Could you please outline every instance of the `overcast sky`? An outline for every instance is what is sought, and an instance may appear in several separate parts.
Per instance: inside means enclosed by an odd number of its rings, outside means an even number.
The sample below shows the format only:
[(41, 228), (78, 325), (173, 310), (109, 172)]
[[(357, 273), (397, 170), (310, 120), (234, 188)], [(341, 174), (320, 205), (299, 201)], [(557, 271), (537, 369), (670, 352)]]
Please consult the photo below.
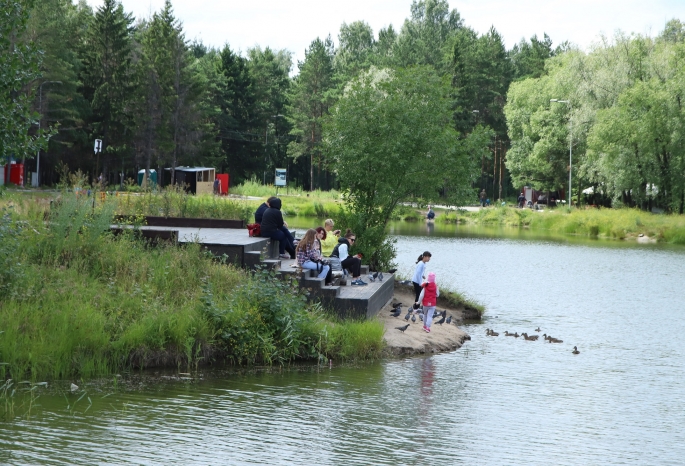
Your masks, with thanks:
[[(210, 46), (220, 47), (227, 43), (235, 50), (245, 50), (256, 45), (292, 51), (295, 61), (304, 59), (304, 51), (316, 37), (332, 36), (337, 46), (337, 35), (341, 24), (361, 20), (367, 22), (375, 32), (391, 23), (398, 32), (410, 12), (411, 0), (172, 0), (176, 17), (182, 20), (187, 39), (198, 39)], [(449, 0), (450, 9), (458, 9), (466, 25), (484, 34), (493, 24), (504, 38), (508, 49), (522, 38), (529, 38), (536, 33), (540, 38), (545, 31), (556, 45), (567, 40), (585, 49), (598, 39), (601, 33), (612, 36), (616, 30), (653, 35), (662, 30), (666, 21), (675, 18), (685, 21), (685, 0)], [(123, 7), (137, 18), (149, 16), (163, 6), (165, 0), (122, 0)], [(102, 5), (102, 0), (86, 0), (94, 7)]]

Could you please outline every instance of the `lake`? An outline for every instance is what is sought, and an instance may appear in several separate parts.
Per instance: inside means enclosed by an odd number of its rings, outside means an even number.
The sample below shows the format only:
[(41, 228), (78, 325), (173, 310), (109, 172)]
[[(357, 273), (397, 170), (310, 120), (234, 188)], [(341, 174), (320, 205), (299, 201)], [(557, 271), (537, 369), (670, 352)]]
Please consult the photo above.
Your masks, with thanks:
[[(68, 382), (34, 390), (38, 396), (28, 414), (28, 401), (14, 409), (18, 418), (0, 424), (0, 464), (20, 464), (400, 464), (682, 464), (685, 454), (684, 411), (685, 248), (551, 237), (515, 229), (506, 231), (438, 225), (430, 228), (423, 224), (392, 224), (391, 231), (397, 240), (399, 272), (408, 277), (419, 254), (428, 249), (433, 255), (427, 270), (436, 272), (439, 285), (463, 292), (487, 306), (484, 321), (462, 326), (473, 338), (457, 351), (433, 356), (354, 365), (312, 366), (234, 371), (201, 371), (188, 377), (162, 372), (149, 372), (104, 380), (77, 382), (79, 389), (71, 394)], [(559, 345), (503, 336), (505, 331), (534, 334), (536, 328), (564, 341)], [(485, 337), (485, 327), (501, 332), (499, 337)], [(576, 345), (581, 354), (570, 353)]]

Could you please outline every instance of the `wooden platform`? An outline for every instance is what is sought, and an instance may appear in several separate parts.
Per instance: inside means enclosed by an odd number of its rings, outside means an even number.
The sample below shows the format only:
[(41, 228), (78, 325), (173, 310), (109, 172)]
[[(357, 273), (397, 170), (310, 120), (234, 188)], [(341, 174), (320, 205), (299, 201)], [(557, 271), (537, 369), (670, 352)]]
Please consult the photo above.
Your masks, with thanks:
[[(174, 226), (173, 219), (167, 219), (164, 225), (149, 225), (137, 227), (144, 236), (151, 240), (170, 240), (180, 243), (198, 243), (217, 257), (226, 256), (228, 262), (247, 269), (252, 269), (259, 264), (275, 270), (279, 275), (293, 277), (300, 287), (308, 289), (310, 299), (320, 301), (324, 307), (334, 310), (340, 317), (360, 319), (374, 317), (381, 308), (391, 300), (394, 292), (394, 274), (386, 274), (383, 281), (372, 282), (368, 276), (368, 266), (362, 266), (362, 280), (368, 284), (363, 286), (346, 284), (335, 286), (325, 286), (323, 279), (318, 279), (313, 271), (303, 271), (299, 268), (292, 266), (296, 260), (267, 260), (265, 253), (269, 245), (269, 239), (249, 236), (246, 228), (230, 228)], [(133, 229), (132, 225), (112, 225), (112, 230)], [(178, 222), (187, 225), (185, 219), (177, 219), (185, 222)]]

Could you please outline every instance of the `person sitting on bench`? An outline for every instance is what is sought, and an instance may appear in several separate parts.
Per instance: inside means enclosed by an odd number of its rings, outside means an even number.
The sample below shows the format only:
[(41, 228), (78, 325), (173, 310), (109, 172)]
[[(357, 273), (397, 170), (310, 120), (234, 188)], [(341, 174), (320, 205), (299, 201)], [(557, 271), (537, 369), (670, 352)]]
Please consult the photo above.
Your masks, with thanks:
[(350, 284), (359, 286), (368, 285), (360, 279), (361, 269), (361, 260), (360, 255), (353, 256), (349, 255), (349, 250), (356, 241), (356, 235), (348, 228), (346, 234), (338, 240), (338, 244), (334, 249), (330, 257), (338, 257), (341, 261), (342, 267), (348, 270), (352, 276), (353, 280)]
[(270, 198), (269, 207), (263, 213), (261, 224), (261, 231), (260, 236), (279, 241), (279, 257), (283, 259), (295, 259), (295, 251), (293, 243), (294, 238), (288, 229), (287, 224), (283, 219), (281, 211), (281, 199), (275, 198)]

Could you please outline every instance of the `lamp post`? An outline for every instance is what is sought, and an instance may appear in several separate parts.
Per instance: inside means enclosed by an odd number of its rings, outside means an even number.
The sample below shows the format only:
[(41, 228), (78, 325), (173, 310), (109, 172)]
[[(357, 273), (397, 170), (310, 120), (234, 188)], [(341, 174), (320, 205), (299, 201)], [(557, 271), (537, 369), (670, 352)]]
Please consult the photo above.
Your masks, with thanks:
[[(41, 128), (42, 114), (42, 86), (46, 84), (54, 83), (59, 84), (63, 83), (60, 81), (43, 81), (39, 86), (39, 109), (40, 117), (38, 121), (38, 132)], [(37, 158), (36, 156), (37, 163), (36, 168), (37, 186), (41, 185), (40, 184), (40, 147), (37, 151)]]
[[(572, 119), (570, 114), (569, 119), (569, 197), (568, 195), (569, 209), (572, 204), (572, 192), (571, 188), (572, 182)], [(567, 104), (571, 113), (572, 111), (572, 106), (570, 100), (550, 99), (550, 102), (561, 103)]]
[[(267, 159), (268, 155), (267, 157), (268, 151), (267, 153), (268, 135), (268, 120), (267, 118), (267, 123), (265, 129), (265, 146), (264, 144), (265, 152), (265, 165), (263, 173), (263, 184), (266, 185), (266, 179)], [(278, 114), (276, 115), (272, 115), (269, 119), (281, 118), (285, 116), (284, 115)]]

